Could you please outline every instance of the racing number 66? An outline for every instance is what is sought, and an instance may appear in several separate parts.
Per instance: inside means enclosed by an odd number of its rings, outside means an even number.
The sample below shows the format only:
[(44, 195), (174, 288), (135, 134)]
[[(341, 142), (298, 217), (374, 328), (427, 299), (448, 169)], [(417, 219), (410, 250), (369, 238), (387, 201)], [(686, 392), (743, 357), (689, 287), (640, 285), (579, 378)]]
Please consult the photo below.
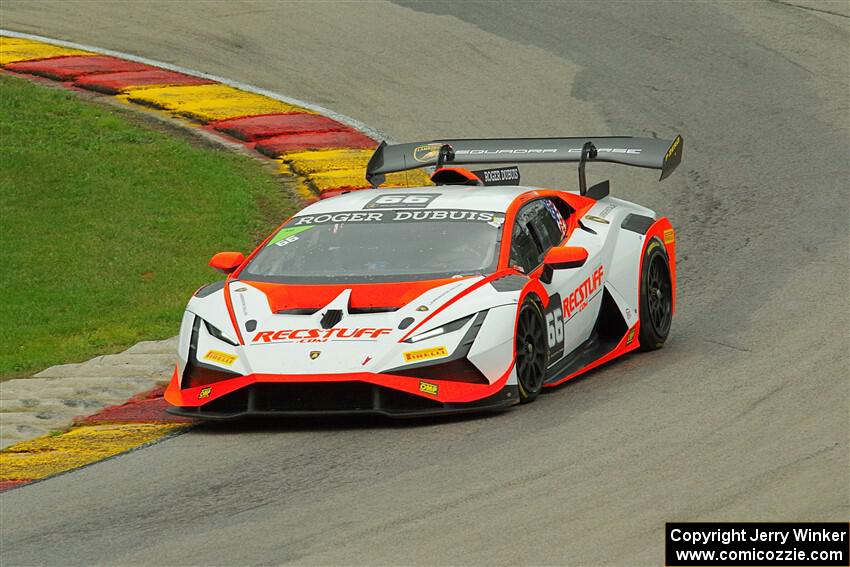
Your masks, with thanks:
[(396, 204), (419, 205), (427, 204), (433, 197), (428, 196), (410, 195), (389, 195), (380, 197), (374, 202), (385, 205)]
[(564, 331), (562, 319), (562, 312), (561, 308), (557, 308), (546, 315), (547, 339), (548, 345), (550, 349), (562, 343), (564, 339)]

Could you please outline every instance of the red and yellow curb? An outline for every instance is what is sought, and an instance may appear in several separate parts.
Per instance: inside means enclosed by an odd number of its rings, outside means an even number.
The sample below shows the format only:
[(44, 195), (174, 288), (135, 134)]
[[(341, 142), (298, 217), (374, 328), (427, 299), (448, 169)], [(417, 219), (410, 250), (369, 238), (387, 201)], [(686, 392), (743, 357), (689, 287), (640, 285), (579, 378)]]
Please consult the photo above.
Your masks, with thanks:
[(166, 402), (162, 399), (163, 388), (159, 387), (134, 397), (124, 404), (108, 407), (93, 415), (76, 419), (74, 426), (65, 432), (41, 437), (12, 445), (0, 452), (0, 492), (38, 480), (97, 462), (153, 442), (191, 427), (191, 420), (170, 415), (165, 412)]
[(4, 66), (10, 63), (21, 61), (35, 60), (65, 56), (78, 55), (95, 55), (89, 52), (31, 40), (0, 36), (0, 65)]
[[(156, 109), (233, 142), (241, 143), (263, 156), (279, 161), (282, 172), (299, 177), (299, 194), (304, 200), (310, 201), (368, 187), (365, 177), (365, 166), (378, 141), (360, 130), (301, 106), (186, 73), (175, 72), (152, 65), (34, 40), (0, 36), (0, 67), (9, 72), (41, 77), (61, 82), (70, 88), (83, 89), (109, 95), (127, 103)], [(388, 175), (384, 187), (396, 187), (431, 184), (426, 173), (418, 171)]]

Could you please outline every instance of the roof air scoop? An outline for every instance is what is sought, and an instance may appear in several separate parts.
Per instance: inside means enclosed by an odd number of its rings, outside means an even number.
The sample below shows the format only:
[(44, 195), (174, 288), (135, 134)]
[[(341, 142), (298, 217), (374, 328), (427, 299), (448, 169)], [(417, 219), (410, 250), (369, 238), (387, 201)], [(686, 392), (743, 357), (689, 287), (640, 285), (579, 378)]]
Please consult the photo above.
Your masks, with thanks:
[(321, 313), (320, 324), (323, 329), (328, 329), (332, 328), (342, 320), (344, 316), (349, 314), (348, 308), (352, 289), (344, 289), (338, 296), (325, 306)]
[(341, 310), (337, 309), (330, 309), (325, 311), (321, 319), (321, 327), (324, 329), (331, 329), (342, 320), (343, 314)]

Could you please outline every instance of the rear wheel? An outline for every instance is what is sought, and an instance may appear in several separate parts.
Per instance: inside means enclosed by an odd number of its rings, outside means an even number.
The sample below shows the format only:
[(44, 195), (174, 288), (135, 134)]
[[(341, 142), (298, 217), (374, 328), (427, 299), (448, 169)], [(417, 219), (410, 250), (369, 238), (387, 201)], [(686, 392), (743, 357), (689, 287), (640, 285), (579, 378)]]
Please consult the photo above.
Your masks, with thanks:
[(672, 287), (668, 260), (663, 245), (657, 240), (653, 239), (648, 245), (644, 254), (641, 282), (640, 309), (640, 331), (639, 338), (641, 350), (654, 350), (662, 347), (670, 331), (672, 320)]
[(540, 307), (533, 299), (526, 299), (520, 310), (515, 341), (516, 349), (516, 368), (519, 394), (521, 403), (526, 403), (534, 400), (541, 391), (548, 362), (548, 354), (544, 318)]

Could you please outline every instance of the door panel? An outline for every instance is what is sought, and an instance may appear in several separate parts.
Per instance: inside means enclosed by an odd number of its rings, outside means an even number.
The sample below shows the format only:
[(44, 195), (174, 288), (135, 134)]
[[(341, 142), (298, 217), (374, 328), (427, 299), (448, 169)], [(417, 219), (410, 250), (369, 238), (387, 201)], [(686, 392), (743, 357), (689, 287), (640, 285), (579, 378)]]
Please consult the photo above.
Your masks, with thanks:
[[(550, 303), (546, 313), (547, 319), (547, 337), (551, 335), (556, 341), (550, 344), (550, 367), (576, 349), (589, 338), (599, 312), (604, 284), (604, 268), (598, 253), (590, 256), (584, 266), (578, 268), (555, 270), (551, 284), (543, 284), (550, 297)], [(550, 318), (555, 330), (549, 332)]]
[[(553, 274), (552, 283), (542, 285), (549, 296), (549, 304), (544, 314), (547, 333), (550, 366), (557, 363), (583, 343), (590, 335), (601, 305), (604, 272), (598, 247), (587, 247), (590, 255), (587, 263), (579, 268), (556, 270)], [(521, 268), (525, 273), (530, 274), (541, 265), (547, 251), (554, 246), (562, 244), (567, 231), (568, 225), (561, 212), (562, 207), (557, 206), (548, 198), (533, 201), (527, 204), (518, 212), (512, 232), (511, 264)]]

